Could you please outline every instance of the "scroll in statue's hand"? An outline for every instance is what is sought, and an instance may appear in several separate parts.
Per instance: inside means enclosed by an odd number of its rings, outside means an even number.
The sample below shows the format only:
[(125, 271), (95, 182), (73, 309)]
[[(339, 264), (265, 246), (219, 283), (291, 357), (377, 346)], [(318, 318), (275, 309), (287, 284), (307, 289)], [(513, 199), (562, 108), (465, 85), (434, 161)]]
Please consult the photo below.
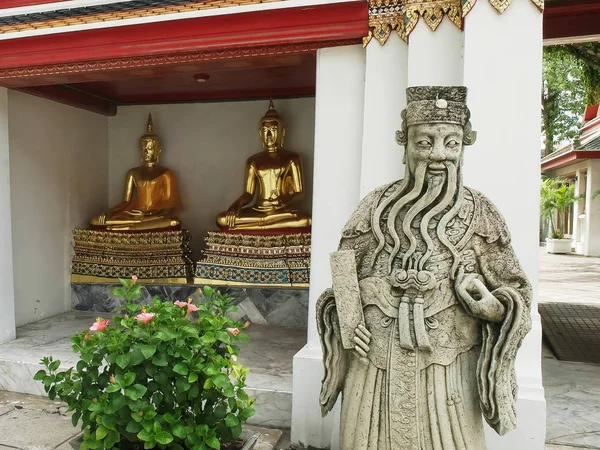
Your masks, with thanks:
[(479, 274), (465, 274), (462, 268), (459, 270), (455, 279), (455, 289), (458, 296), (462, 303), (470, 314), (481, 319), (492, 322), (501, 322), (504, 318), (506, 310), (503, 304), (491, 293), (480, 279)]
[(370, 349), (369, 345), (372, 335), (364, 325), (359, 324), (355, 330), (354, 342), (356, 344), (354, 348), (355, 352), (362, 358), (367, 358), (367, 355)]

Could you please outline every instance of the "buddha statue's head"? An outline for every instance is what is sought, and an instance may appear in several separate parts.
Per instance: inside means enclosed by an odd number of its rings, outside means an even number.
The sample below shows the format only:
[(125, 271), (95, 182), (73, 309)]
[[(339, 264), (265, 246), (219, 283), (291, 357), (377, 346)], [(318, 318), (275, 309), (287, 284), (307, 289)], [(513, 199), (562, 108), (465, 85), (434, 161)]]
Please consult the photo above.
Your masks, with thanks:
[(270, 100), (269, 109), (262, 118), (260, 122), (259, 134), (262, 142), (263, 148), (268, 151), (276, 151), (284, 146), (284, 141), (286, 129), (282, 118), (278, 114), (274, 107), (272, 100)]
[(159, 161), (162, 148), (160, 139), (153, 130), (153, 123), (151, 114), (149, 114), (146, 132), (140, 139), (139, 144), (142, 162), (147, 166), (155, 166)]

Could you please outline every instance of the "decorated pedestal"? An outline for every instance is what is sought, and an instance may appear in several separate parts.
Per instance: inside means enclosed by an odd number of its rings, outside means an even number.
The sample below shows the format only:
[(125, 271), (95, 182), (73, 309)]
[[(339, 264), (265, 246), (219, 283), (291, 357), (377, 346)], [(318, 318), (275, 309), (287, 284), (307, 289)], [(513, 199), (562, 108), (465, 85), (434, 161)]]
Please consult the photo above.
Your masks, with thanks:
[(190, 233), (186, 230), (122, 232), (82, 229), (75, 229), (73, 233), (74, 241), (74, 253), (71, 270), (72, 283), (92, 283), (117, 281), (118, 278), (127, 278), (136, 274), (142, 283), (187, 283), (193, 274), (193, 266), (189, 244), (191, 239)]
[(309, 283), (309, 276), (311, 236), (310, 232), (284, 234), (280, 232), (274, 233), (265, 231), (257, 232), (232, 232), (217, 231), (209, 232), (206, 241), (207, 245), (201, 260), (196, 263), (195, 284), (254, 286), (307, 287)]

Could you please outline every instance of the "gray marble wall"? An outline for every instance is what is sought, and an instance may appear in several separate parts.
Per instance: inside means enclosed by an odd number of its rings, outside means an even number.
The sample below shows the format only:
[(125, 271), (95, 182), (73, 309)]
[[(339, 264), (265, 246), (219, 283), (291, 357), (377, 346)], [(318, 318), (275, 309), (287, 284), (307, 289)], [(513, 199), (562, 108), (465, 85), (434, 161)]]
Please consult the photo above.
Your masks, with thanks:
[[(238, 306), (238, 311), (230, 314), (233, 319), (243, 321), (248, 320), (253, 323), (258, 324), (300, 328), (307, 328), (308, 304), (308, 289), (291, 288), (252, 288), (220, 287), (219, 290), (233, 298), (233, 303)], [(71, 290), (72, 307), (76, 310), (83, 311), (109, 312), (121, 306), (123, 300), (112, 295), (112, 289), (117, 285), (109, 284), (87, 284), (71, 283)], [(143, 285), (141, 303), (149, 303), (153, 297), (157, 296), (164, 300), (177, 300), (186, 301), (190, 296), (195, 302), (200, 299), (197, 286), (189, 285)]]

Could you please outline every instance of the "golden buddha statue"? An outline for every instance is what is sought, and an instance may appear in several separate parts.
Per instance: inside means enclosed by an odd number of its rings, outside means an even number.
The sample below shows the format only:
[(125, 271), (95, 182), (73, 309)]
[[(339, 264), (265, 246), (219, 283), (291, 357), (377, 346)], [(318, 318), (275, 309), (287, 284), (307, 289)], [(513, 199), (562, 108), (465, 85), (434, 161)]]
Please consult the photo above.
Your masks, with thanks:
[[(292, 228), (307, 228), (311, 226), (311, 218), (308, 213), (289, 207), (292, 203), (302, 198), (303, 190), (301, 161), (299, 155), (283, 149), (286, 128), (283, 121), (276, 111), (271, 101), (267, 112), (260, 122), (259, 134), (261, 138), (264, 151), (250, 156), (246, 162), (245, 171), (244, 192), (228, 209), (217, 216), (217, 225), (223, 230), (268, 230)], [(252, 206), (247, 206), (256, 198)]]
[(93, 218), (91, 223), (96, 227), (114, 231), (130, 231), (178, 228), (181, 224), (177, 217), (182, 207), (181, 199), (175, 174), (170, 170), (158, 165), (162, 148), (160, 138), (155, 134), (151, 115), (149, 115), (146, 134), (141, 137), (139, 146), (143, 165), (129, 170), (126, 175), (124, 198), (123, 202), (97, 217)]

